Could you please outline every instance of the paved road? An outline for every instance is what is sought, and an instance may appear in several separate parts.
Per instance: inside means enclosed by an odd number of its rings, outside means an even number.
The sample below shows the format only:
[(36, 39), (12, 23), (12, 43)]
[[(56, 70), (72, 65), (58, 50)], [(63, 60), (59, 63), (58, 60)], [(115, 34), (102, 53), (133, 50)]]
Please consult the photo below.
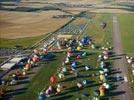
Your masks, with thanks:
[[(123, 54), (123, 50), (121, 40), (120, 32), (119, 28), (119, 24), (116, 16), (113, 16), (113, 41), (114, 51), (117, 55), (119, 54)], [(129, 82), (125, 81), (127, 82), (124, 81), (123, 83), (119, 82), (116, 83), (119, 85), (117, 89), (117, 91), (122, 91), (126, 92), (121, 94), (122, 95), (117, 96), (117, 100), (134, 100), (133, 95), (131, 91), (130, 85)], [(127, 77), (128, 73), (127, 67), (125, 63), (125, 58), (123, 57), (120, 59), (118, 59), (114, 61), (114, 65), (116, 68), (120, 68), (121, 73), (120, 75), (124, 77)]]

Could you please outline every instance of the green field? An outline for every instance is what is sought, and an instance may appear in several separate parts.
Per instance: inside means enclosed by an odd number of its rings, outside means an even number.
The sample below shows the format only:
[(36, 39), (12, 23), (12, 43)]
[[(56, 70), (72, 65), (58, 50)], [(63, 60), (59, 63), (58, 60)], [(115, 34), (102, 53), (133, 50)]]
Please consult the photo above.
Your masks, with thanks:
[(35, 98), (37, 98), (39, 92), (44, 88), (48, 86), (49, 82), (49, 80), (50, 76), (56, 73), (56, 69), (61, 66), (57, 66), (57, 64), (61, 65), (64, 55), (62, 54), (58, 54), (60, 53), (56, 54), (56, 57), (54, 61), (51, 61), (47, 64), (43, 64), (39, 66), (42, 67), (40, 70), (31, 81), (29, 85), (28, 83), (28, 91), (27, 89), (26, 93), (20, 95), (14, 96), (16, 97), (12, 99), (14, 100), (35, 100)]
[[(61, 82), (62, 80), (64, 84), (67, 88), (64, 90), (59, 94), (53, 94), (52, 97), (48, 98), (51, 100), (63, 100), (65, 99), (74, 100), (78, 97), (83, 98), (82, 100), (84, 100), (88, 98), (93, 98), (93, 94), (94, 90), (98, 89), (99, 87), (99, 76), (97, 75), (99, 70), (98, 66), (96, 61), (98, 53), (94, 52), (88, 52), (88, 56), (80, 60), (79, 59), (79, 64), (78, 69), (82, 77), (76, 79), (75, 77), (74, 79), (74, 74), (70, 74), (69, 72), (65, 79), (59, 80)], [(52, 61), (48, 64), (40, 66), (42, 67), (41, 69), (32, 80), (28, 86), (27, 85), (28, 89), (27, 91), (26, 89), (26, 93), (18, 95), (13, 98), (13, 100), (36, 100), (37, 97), (38, 99), (38, 94), (43, 88), (47, 88), (49, 83), (49, 80), (50, 76), (57, 73), (57, 71), (56, 69), (62, 66), (63, 65), (61, 65), (64, 58), (64, 54), (62, 53), (59, 54), (56, 54), (56, 56), (57, 56), (55, 61)], [(84, 79), (91, 81), (91, 83), (82, 89), (78, 89), (76, 86), (76, 83), (79, 81), (86, 80)], [(84, 71), (84, 69), (85, 68), (81, 67), (85, 65), (89, 65), (92, 66), (93, 69), (88, 71)], [(88, 97), (81, 97), (82, 93), (86, 93), (91, 96)], [(107, 97), (104, 98), (111, 97), (112, 98), (111, 94), (110, 96), (108, 95), (111, 93), (112, 93), (112, 91), (108, 91), (110, 92), (107, 92)], [(92, 76), (92, 74), (94, 74), (97, 76)], [(111, 64), (109, 67), (110, 68), (112, 68)], [(71, 66), (67, 66), (69, 70), (69, 68)], [(112, 83), (110, 82), (110, 84), (114, 84)]]
[[(94, 42), (101, 45), (105, 45), (107, 41), (108, 42), (112, 43), (112, 14), (96, 14), (94, 18), (92, 19), (91, 20), (89, 24), (89, 25), (85, 31), (84, 30), (83, 36), (86, 35), (91, 36), (92, 37)], [(101, 28), (100, 23), (103, 21), (107, 23), (107, 25), (106, 29), (102, 29), (102, 26)]]
[(121, 35), (122, 39), (123, 47), (125, 53), (134, 53), (134, 14), (118, 14), (117, 17), (118, 15), (120, 26)]
[(44, 36), (30, 37), (23, 38), (13, 39), (8, 39), (0, 38), (0, 48), (13, 48), (18, 45), (24, 47), (22, 48), (27, 48), (32, 46), (33, 44), (37, 42), (45, 36), (43, 35)]

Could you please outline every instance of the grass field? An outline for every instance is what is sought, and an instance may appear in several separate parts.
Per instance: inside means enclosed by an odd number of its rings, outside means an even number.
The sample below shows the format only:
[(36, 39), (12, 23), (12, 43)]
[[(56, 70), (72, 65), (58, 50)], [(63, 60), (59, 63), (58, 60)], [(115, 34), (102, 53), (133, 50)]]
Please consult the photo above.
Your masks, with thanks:
[(125, 53), (134, 53), (134, 33), (133, 35), (134, 31), (134, 14), (118, 14), (119, 21), (120, 25), (121, 36), (122, 38), (123, 48)]
[(61, 61), (63, 60), (64, 54), (56, 54), (56, 57), (54, 61), (50, 61), (48, 64), (42, 65), (41, 66), (42, 68), (41, 69), (31, 81), (29, 85), (26, 87), (28, 87), (28, 91), (27, 89), (26, 93), (20, 95), (14, 96), (16, 97), (12, 99), (15, 100), (35, 100), (37, 97), (39, 92), (44, 88), (48, 86), (49, 82), (49, 80), (50, 76), (56, 73), (56, 69), (63, 63)]
[[(83, 97), (83, 99), (81, 100), (84, 100), (88, 98), (92, 98), (93, 96), (93, 91), (97, 89), (98, 89), (99, 85), (99, 76), (94, 77), (92, 74), (97, 74), (99, 69), (97, 65), (96, 60), (98, 54), (94, 52), (88, 52), (89, 55), (84, 58), (78, 62), (81, 64), (79, 64), (78, 69), (82, 77), (75, 79), (73, 74), (70, 74), (66, 76), (66, 79), (59, 80), (61, 81), (59, 82), (63, 81), (64, 85), (68, 87), (62, 92), (63, 93), (57, 94), (51, 95), (53, 96), (48, 99), (53, 100), (63, 100), (65, 99), (74, 100), (79, 97), (81, 98), (82, 93), (86, 93), (91, 96), (87, 97)], [(56, 56), (57, 56), (55, 61), (53, 61), (46, 65), (42, 65), (42, 67), (41, 69), (32, 80), (28, 86), (27, 85), (28, 89), (27, 91), (26, 89), (26, 93), (18, 95), (13, 98), (13, 100), (33, 100), (34, 97), (34, 100), (38, 97), (38, 94), (42, 89), (47, 87), (49, 83), (49, 79), (51, 75), (55, 74), (57, 71), (56, 69), (61, 66), (62, 62), (60, 61), (62, 61), (64, 57), (63, 55), (65, 54), (56, 54)], [(91, 83), (86, 87), (85, 87), (82, 89), (81, 90), (77, 89), (76, 84), (79, 81), (86, 80), (84, 79), (91, 81)], [(88, 71), (84, 71), (83, 65), (88, 65), (92, 66), (93, 69)], [(111, 93), (113, 92), (111, 91), (107, 93)], [(108, 96), (109, 94), (107, 96), (108, 97), (113, 97), (112, 96)], [(68, 68), (70, 67), (69, 65)], [(110, 84), (112, 84), (111, 82)]]
[[(85, 31), (84, 31), (83, 35), (88, 35), (92, 37), (95, 43), (99, 44), (103, 44), (103, 45), (107, 43), (105, 42), (109, 42), (112, 43), (112, 14), (96, 14), (94, 18), (90, 20), (92, 21), (89, 22), (89, 25)], [(102, 27), (100, 25), (101, 21), (102, 23), (103, 21), (107, 23), (107, 25), (106, 29), (102, 29)]]
[(30, 37), (24, 38), (12, 39), (8, 39), (0, 38), (0, 47), (3, 48), (13, 48), (17, 45), (24, 47), (22, 48), (27, 48), (32, 46), (33, 44), (37, 42), (45, 36), (46, 35), (40, 35), (42, 36)]

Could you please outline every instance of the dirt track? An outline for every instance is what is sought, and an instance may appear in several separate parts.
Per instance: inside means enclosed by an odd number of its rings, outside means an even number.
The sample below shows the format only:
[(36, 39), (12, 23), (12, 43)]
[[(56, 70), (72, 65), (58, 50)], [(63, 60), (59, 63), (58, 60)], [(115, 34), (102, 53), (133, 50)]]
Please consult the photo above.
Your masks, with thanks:
[[(113, 41), (114, 51), (116, 54), (117, 55), (123, 54), (123, 50), (121, 40), (120, 32), (119, 28), (119, 24), (116, 16), (113, 16)], [(131, 89), (129, 82), (129, 81), (127, 82), (122, 82), (124, 83), (117, 82), (118, 85), (117, 92), (121, 94), (117, 97), (117, 100), (134, 100)], [(128, 73), (127, 67), (125, 63), (125, 58), (123, 57), (120, 59), (116, 59), (114, 63), (114, 66), (118, 69), (120, 69), (121, 73), (119, 74), (123, 77), (127, 77)]]

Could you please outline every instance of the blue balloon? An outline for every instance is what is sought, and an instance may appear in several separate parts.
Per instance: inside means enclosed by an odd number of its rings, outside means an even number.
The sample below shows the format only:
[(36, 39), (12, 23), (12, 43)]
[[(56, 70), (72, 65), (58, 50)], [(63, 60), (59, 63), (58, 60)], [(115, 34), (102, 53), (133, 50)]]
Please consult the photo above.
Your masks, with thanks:
[(91, 41), (90, 37), (86, 36), (87, 37), (83, 37), (81, 40), (82, 43), (85, 44), (89, 43)]
[(72, 65), (72, 67), (77, 67), (77, 66), (76, 62), (73, 62)]
[(46, 99), (45, 95), (39, 95), (39, 100), (46, 100)]

